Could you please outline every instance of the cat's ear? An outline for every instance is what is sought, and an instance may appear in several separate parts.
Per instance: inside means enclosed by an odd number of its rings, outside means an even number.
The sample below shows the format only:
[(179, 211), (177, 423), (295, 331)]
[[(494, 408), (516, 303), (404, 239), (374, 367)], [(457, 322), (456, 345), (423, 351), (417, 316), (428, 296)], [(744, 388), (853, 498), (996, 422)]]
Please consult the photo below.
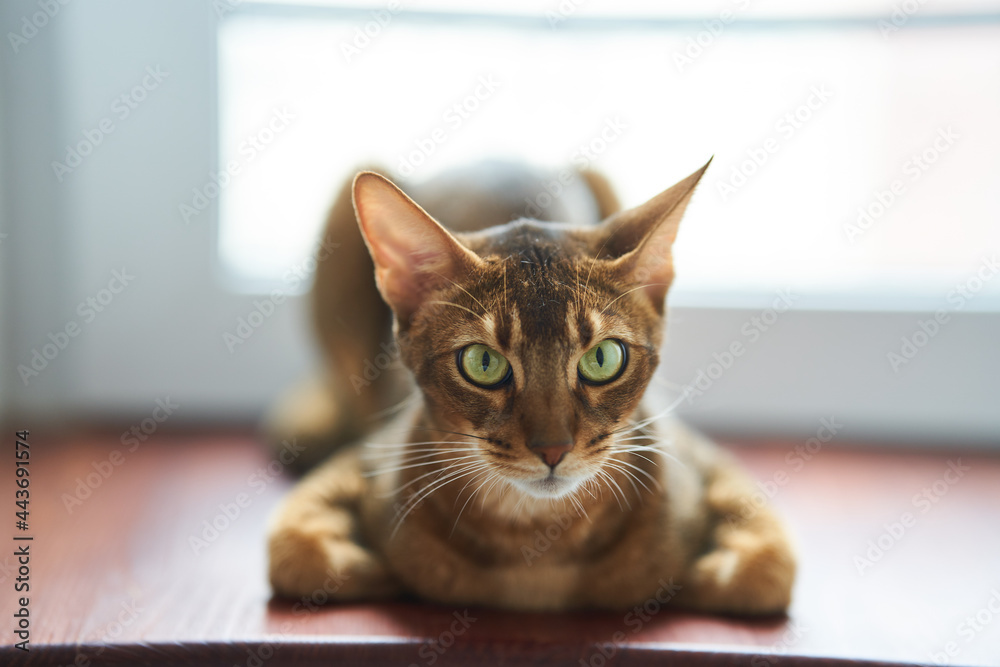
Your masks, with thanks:
[(697, 185), (710, 164), (711, 159), (703, 167), (640, 206), (620, 212), (607, 219), (601, 226), (601, 245), (597, 257), (611, 260), (623, 282), (639, 287), (649, 297), (657, 311), (662, 311), (664, 299), (673, 277), (673, 266), (671, 250), (682, 217)]
[(404, 327), (432, 290), (450, 282), (458, 283), (481, 262), (480, 258), (464, 246), (443, 227), (388, 179), (374, 172), (361, 172), (355, 177), (353, 185), (353, 200), (362, 235), (374, 261), (377, 286), (384, 300), (394, 311)]

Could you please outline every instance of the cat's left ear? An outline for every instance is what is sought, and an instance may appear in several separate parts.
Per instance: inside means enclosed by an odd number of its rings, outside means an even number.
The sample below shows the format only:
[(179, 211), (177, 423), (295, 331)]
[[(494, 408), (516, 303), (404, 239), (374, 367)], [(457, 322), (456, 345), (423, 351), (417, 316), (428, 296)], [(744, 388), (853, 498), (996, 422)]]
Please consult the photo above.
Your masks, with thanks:
[(466, 247), (388, 179), (374, 172), (361, 172), (355, 178), (353, 186), (353, 200), (360, 228), (375, 265), (376, 283), (383, 298), (396, 314), (401, 326), (406, 327), (412, 316), (426, 300), (431, 291), (446, 284), (460, 282), (483, 261)]
[(674, 275), (671, 250), (683, 215), (697, 185), (710, 164), (711, 158), (703, 167), (640, 206), (620, 212), (607, 219), (601, 226), (601, 246), (597, 257), (611, 260), (622, 281), (641, 288), (658, 312), (662, 311), (665, 297)]

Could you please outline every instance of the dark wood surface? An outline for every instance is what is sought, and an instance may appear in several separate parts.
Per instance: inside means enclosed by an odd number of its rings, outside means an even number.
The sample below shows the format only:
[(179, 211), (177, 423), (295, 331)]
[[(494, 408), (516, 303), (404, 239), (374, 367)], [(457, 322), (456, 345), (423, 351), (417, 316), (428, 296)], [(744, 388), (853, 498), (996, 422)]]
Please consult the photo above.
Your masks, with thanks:
[[(645, 618), (608, 613), (522, 614), (407, 603), (324, 606), (271, 600), (265, 577), (264, 529), (268, 515), (291, 482), (250, 435), (157, 435), (129, 453), (116, 435), (32, 436), (30, 530), (15, 530), (13, 434), (9, 433), (0, 470), (4, 547), (0, 554), (0, 664), (187, 664), (224, 665), (343, 664), (400, 665), (522, 664), (623, 665), (682, 664), (723, 665), (876, 664), (880, 661), (931, 664), (951, 650), (950, 665), (1000, 665), (1000, 458), (944, 449), (932, 453), (827, 445), (807, 461), (794, 452), (798, 443), (743, 444), (731, 447), (759, 479), (784, 481), (769, 489), (791, 523), (800, 552), (801, 572), (790, 617), (752, 620), (706, 616), (663, 608)], [(32, 536), (30, 568), (31, 652), (13, 649), (15, 534)], [(858, 558), (908, 511), (914, 518), (877, 561), (859, 573)], [(212, 541), (202, 531), (228, 505), (237, 504), (242, 493), (245, 506)], [(91, 494), (68, 509), (65, 502), (93, 472)], [(950, 462), (969, 468), (951, 484), (943, 481)], [(122, 459), (104, 479), (111, 450), (120, 450)], [(926, 487), (934, 501), (915, 499)], [(205, 539), (205, 545), (192, 546), (191, 537)]]

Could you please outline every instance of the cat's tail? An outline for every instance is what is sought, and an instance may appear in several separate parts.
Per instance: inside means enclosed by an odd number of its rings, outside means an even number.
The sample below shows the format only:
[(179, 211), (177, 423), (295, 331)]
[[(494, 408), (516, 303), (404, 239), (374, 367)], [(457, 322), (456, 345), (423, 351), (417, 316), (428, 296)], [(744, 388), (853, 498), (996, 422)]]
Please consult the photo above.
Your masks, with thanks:
[[(378, 424), (376, 414), (401, 400), (409, 386), (391, 345), (391, 313), (379, 295), (374, 278), (374, 267), (357, 224), (352, 198), (352, 179), (347, 179), (334, 199), (314, 256), (316, 267), (308, 302), (320, 358), (312, 377), (285, 391), (263, 420), (264, 439), (286, 460), (290, 455), (281, 453), (291, 448), (297, 453), (291, 462), (283, 461), (292, 470), (302, 473), (328, 457), (341, 446), (353, 441)], [(389, 175), (389, 171), (373, 164), (362, 169)]]
[(593, 196), (599, 213), (599, 220), (603, 220), (618, 212), (621, 208), (620, 202), (609, 180), (602, 173), (589, 169), (584, 169), (579, 172)]

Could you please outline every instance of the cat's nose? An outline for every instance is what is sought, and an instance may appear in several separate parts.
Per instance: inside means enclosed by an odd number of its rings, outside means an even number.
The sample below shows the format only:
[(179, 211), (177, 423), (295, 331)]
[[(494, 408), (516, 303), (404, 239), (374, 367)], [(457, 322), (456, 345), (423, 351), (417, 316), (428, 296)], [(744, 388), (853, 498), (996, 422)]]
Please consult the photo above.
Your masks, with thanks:
[(563, 459), (568, 452), (572, 450), (574, 445), (572, 441), (565, 441), (556, 443), (538, 442), (532, 443), (530, 447), (550, 468), (554, 469)]

